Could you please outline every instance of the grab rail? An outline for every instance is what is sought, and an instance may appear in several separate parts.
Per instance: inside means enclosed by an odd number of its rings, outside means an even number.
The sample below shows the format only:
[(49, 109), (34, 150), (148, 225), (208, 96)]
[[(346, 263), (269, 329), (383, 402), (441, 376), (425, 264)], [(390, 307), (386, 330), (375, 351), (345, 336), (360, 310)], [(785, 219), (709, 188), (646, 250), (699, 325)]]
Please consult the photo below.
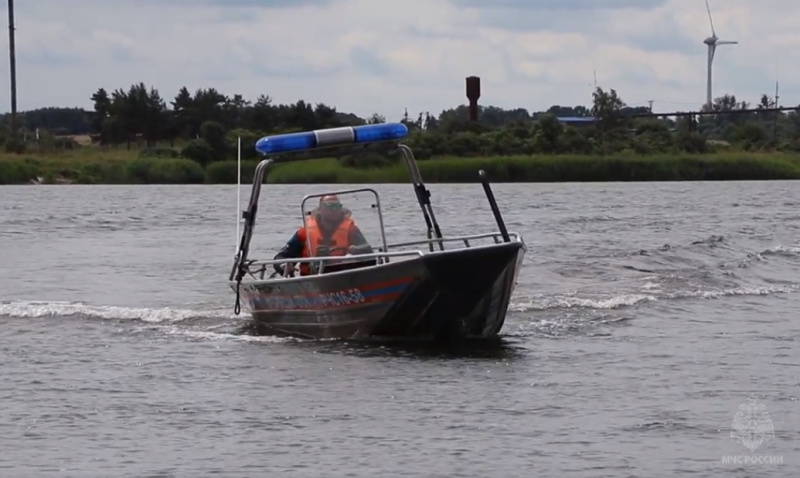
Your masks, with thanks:
[[(355, 262), (363, 260), (378, 259), (378, 260), (399, 257), (421, 257), (431, 253), (420, 250), (412, 250), (408, 251), (384, 251), (346, 256), (329, 256), (273, 259), (260, 261), (256, 260), (247, 261), (243, 266), (247, 274), (258, 280), (264, 279), (269, 266), (300, 263), (316, 263), (320, 265), (320, 270), (316, 273), (321, 275), (325, 265), (333, 262), (338, 263)], [(425, 239), (393, 244), (389, 244), (386, 248), (392, 248), (427, 245), (442, 242), (454, 242), (463, 241), (467, 248), (480, 246), (473, 246), (469, 245), (470, 240), (493, 238), (496, 245), (502, 242), (503, 234), (499, 232), (487, 233), (448, 237)], [(509, 232), (508, 236), (516, 242), (525, 243), (520, 234), (516, 232)]]
[[(503, 236), (501, 232), (494, 232), (492, 233), (487, 233), (449, 237), (445, 237), (437, 239), (425, 239), (399, 243), (388, 244), (387, 249), (420, 245), (426, 245), (434, 243), (447, 242), (456, 242), (463, 241), (466, 247), (470, 247), (469, 240), (483, 239), (488, 238), (493, 238), (495, 243), (500, 243)], [(514, 232), (509, 232), (508, 235), (517, 241), (521, 241), (521, 234)]]
[[(324, 269), (324, 265), (333, 262), (340, 263), (355, 262), (372, 259), (381, 259), (393, 257), (413, 256), (420, 257), (424, 254), (420, 250), (412, 251), (378, 252), (374, 253), (351, 255), (353, 256), (329, 256), (273, 259), (261, 261), (253, 260), (243, 264), (243, 267), (250, 276), (256, 279), (264, 279), (268, 266), (280, 265), (292, 263), (320, 263), (320, 268), (319, 275)], [(253, 271), (254, 267), (257, 270)]]
[(364, 254), (360, 254), (347, 256), (324, 256), (312, 257), (275, 259), (260, 261), (254, 261), (249, 264), (257, 264), (272, 265), (290, 262), (295, 263), (320, 262), (339, 262), (345, 260), (354, 260), (375, 259), (389, 257), (395, 257), (416, 255), (419, 256), (424, 254), (420, 251), (397, 251), (393, 252), (380, 252)]

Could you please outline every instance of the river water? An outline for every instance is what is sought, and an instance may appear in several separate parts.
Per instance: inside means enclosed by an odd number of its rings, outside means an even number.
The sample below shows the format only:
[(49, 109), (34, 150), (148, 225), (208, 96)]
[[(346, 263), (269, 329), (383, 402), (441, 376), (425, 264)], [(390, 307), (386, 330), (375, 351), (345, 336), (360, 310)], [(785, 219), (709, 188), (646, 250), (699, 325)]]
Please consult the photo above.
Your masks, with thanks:
[[(680, 183), (498, 184), (494, 190), (510, 230), (521, 232), (530, 248), (499, 346), (453, 350), (359, 345), (250, 336), (246, 317), (233, 315), (233, 295), (226, 284), (236, 241), (236, 190), (229, 186), (29, 186), (0, 188), (0, 477), (214, 476), (471, 477), (798, 476), (800, 461), (800, 182)], [(495, 228), (479, 184), (430, 186), (439, 221), (446, 235)], [(320, 187), (266, 185), (255, 242), (264, 255), (272, 255), (298, 225), (300, 198)], [(424, 233), (424, 226), (409, 185), (380, 185), (389, 235), (400, 240)]]

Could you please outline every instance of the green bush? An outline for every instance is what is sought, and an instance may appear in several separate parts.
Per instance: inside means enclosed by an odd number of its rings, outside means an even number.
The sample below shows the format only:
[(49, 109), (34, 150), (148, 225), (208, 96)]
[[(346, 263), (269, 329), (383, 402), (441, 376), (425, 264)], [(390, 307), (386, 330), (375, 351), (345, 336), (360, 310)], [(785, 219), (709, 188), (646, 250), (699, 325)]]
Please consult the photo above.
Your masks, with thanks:
[(180, 156), (183, 158), (191, 160), (201, 165), (206, 165), (215, 160), (215, 151), (203, 138), (190, 141), (181, 151)]
[(398, 153), (390, 154), (385, 154), (373, 152), (366, 152), (348, 155), (339, 158), (340, 163), (345, 167), (357, 169), (379, 169), (388, 167), (396, 163), (400, 160), (400, 156)]
[(131, 162), (128, 166), (128, 178), (130, 182), (150, 184), (183, 184), (202, 183), (205, 179), (205, 173), (201, 166), (192, 160), (184, 159), (146, 159), (140, 158)]
[(128, 167), (125, 163), (117, 162), (94, 162), (76, 166), (72, 171), (72, 178), (75, 182), (83, 184), (125, 184), (128, 180)]
[(175, 159), (180, 158), (180, 152), (172, 148), (165, 148), (153, 147), (151, 148), (145, 148), (141, 150), (138, 154), (139, 158), (168, 158)]
[(24, 160), (6, 160), (0, 161), (0, 184), (20, 184), (27, 183), (39, 176), (38, 165), (32, 160), (26, 159)]
[[(207, 166), (205, 171), (207, 183), (216, 184), (236, 184), (237, 180), (237, 161), (233, 160), (227, 160), (212, 163)], [(241, 178), (242, 184), (252, 184), (256, 166), (261, 161), (243, 160), (241, 165), (242, 169)], [(270, 165), (265, 172), (265, 181), (269, 174), (270, 169), (274, 166)]]

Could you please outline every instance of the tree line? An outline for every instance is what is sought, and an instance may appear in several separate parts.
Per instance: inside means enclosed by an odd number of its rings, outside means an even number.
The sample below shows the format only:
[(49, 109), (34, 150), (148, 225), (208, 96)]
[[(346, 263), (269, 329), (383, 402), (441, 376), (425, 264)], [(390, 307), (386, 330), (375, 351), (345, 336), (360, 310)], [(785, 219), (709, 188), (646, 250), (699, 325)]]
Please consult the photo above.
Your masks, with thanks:
[[(726, 94), (716, 99), (711, 107), (702, 109), (709, 115), (671, 119), (652, 114), (649, 108), (628, 106), (614, 89), (596, 88), (591, 106), (552, 106), (545, 111), (531, 112), (524, 108), (506, 109), (493, 106), (479, 106), (478, 122), (469, 122), (467, 105), (447, 109), (436, 115), (426, 111), (411, 117), (407, 112), (389, 121), (403, 121), (412, 130), (407, 141), (419, 159), (446, 156), (483, 156), (549, 154), (610, 154), (629, 151), (639, 154), (681, 152), (702, 153), (723, 147), (750, 150), (800, 150), (800, 116), (797, 111), (774, 112), (775, 99), (765, 94), (755, 106)], [(156, 88), (140, 83), (110, 92), (102, 87), (91, 96), (94, 106), (91, 111), (75, 108), (45, 108), (19, 113), (18, 123), (21, 127), (15, 139), (9, 136), (9, 114), (0, 118), (0, 138), (8, 150), (19, 152), (36, 149), (79, 147), (73, 137), (88, 134), (93, 144), (103, 147), (145, 148), (159, 155), (188, 158), (203, 164), (235, 157), (236, 137), (242, 137), (243, 158), (257, 158), (253, 145), (258, 138), (266, 135), (333, 127), (385, 122), (386, 118), (378, 114), (363, 118), (322, 103), (312, 104), (300, 100), (292, 104), (275, 104), (269, 96), (261, 95), (252, 102), (237, 94), (229, 96), (213, 88), (198, 89), (192, 93), (184, 86), (168, 103)], [(591, 121), (572, 123), (566, 117), (587, 118)]]

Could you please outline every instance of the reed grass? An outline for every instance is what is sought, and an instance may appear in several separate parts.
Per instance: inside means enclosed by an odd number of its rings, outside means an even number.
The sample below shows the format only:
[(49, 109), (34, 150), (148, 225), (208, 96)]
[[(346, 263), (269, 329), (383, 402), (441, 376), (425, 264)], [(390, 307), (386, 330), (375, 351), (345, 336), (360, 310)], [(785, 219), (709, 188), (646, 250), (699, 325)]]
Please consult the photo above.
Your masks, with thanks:
[(171, 157), (155, 157), (144, 154), (139, 150), (84, 148), (53, 154), (32, 154), (22, 155), (0, 154), (0, 184), (23, 184), (33, 182), (50, 183), (105, 184), (188, 184), (205, 182), (206, 175), (203, 167), (191, 160)]
[[(442, 158), (417, 162), (425, 182), (473, 182), (477, 180), (477, 171), (483, 168), (494, 182), (570, 182), (748, 180), (800, 179), (800, 155), (768, 153), (732, 153), (671, 155), (598, 157), (594, 156), (521, 156), (474, 158)], [(410, 179), (405, 165), (401, 163), (378, 169), (360, 169), (346, 168), (332, 158), (308, 162), (283, 164), (275, 167), (267, 181), (271, 183), (375, 183), (406, 182)]]
[[(687, 154), (638, 156), (625, 154), (614, 156), (547, 155), (468, 158), (448, 157), (417, 161), (425, 182), (473, 182), (478, 179), (477, 171), (483, 168), (494, 182), (572, 182), (643, 181), (748, 180), (800, 179), (800, 155), (783, 153), (722, 152), (710, 154)], [(237, 161), (231, 160), (212, 163), (205, 168), (193, 161), (181, 158), (152, 156), (136, 150), (103, 150), (86, 148), (49, 155), (20, 155), (0, 154), (0, 184), (22, 184), (37, 180), (45, 183), (66, 182), (86, 184), (179, 184), (200, 183), (231, 184), (237, 181)], [(361, 168), (347, 167), (335, 159), (327, 158), (269, 166), (265, 182), (290, 184), (337, 183), (404, 183), (410, 180), (405, 164), (396, 161), (385, 167)], [(251, 183), (258, 160), (242, 161), (242, 183)]]

